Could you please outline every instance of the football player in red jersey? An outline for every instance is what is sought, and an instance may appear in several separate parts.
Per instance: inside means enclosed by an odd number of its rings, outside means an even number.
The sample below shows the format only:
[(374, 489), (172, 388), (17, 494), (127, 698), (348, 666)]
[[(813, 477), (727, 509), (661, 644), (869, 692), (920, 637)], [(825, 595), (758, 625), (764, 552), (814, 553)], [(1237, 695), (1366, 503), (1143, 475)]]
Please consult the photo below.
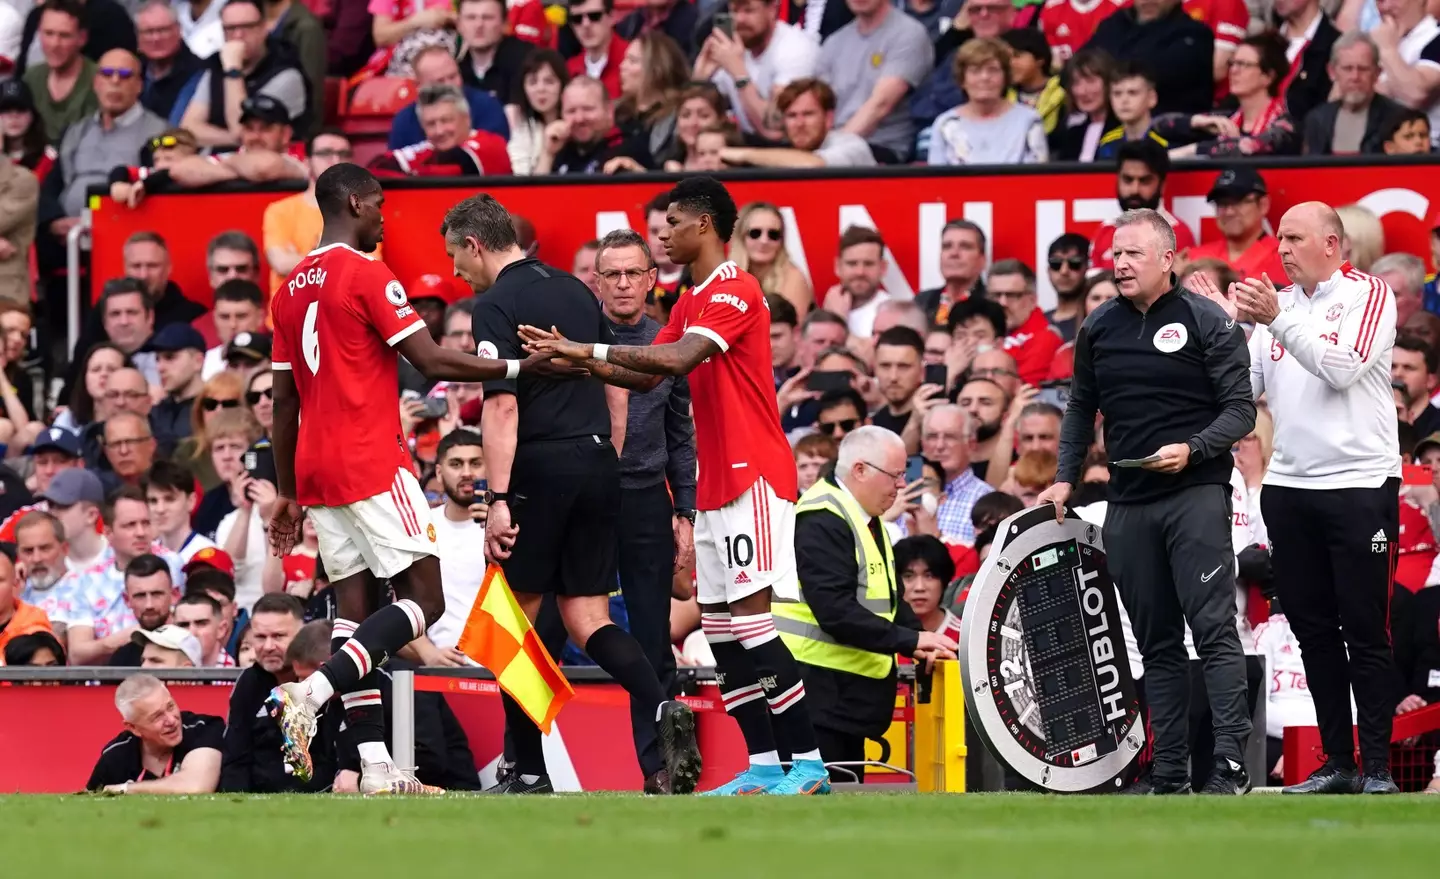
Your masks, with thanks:
[[(383, 193), (374, 175), (356, 165), (345, 163), (327, 169), (316, 181), (315, 195), (325, 226), (318, 247), (301, 260), (272, 300), (274, 393), (273, 443), (279, 495), (268, 526), (272, 551), (283, 558), (297, 543), (303, 505), (316, 529), (321, 558), (331, 578), (341, 619), (334, 621), (334, 656), (307, 680), (277, 686), (266, 703), (282, 727), (285, 759), (298, 779), (308, 782), (313, 769), (308, 750), (318, 710), (338, 692), (359, 745), (362, 793), (440, 793), (394, 765), (385, 744), (377, 669), (440, 618), (445, 607), (440, 570), (426, 498), (413, 472), (399, 422), (397, 350), (428, 379), (473, 382), (516, 375), (523, 370), (555, 371), (543, 359), (492, 361), (438, 347), (390, 269), (370, 256), (383, 237)], [(399, 600), (371, 614), (369, 602), (378, 594), (377, 578), (389, 578)]]
[[(788, 441), (781, 429), (774, 397), (768, 310), (758, 281), (726, 258), (726, 246), (738, 218), (735, 204), (721, 183), (704, 176), (683, 179), (670, 194), (665, 227), (658, 233), (670, 263), (689, 266), (692, 278), (705, 279), (679, 297), (668, 322), (650, 346), (614, 346), (576, 343), (534, 327), (520, 328), (534, 350), (573, 359), (609, 384), (646, 391), (666, 375), (688, 375), (694, 398), (703, 403), (694, 409), (699, 470), (695, 548), (702, 627), (715, 653), (723, 701), (745, 734), (751, 767), (711, 794), (828, 794), (829, 784), (806, 705), (798, 665), (776, 631), (770, 611), (772, 596), (793, 599), (799, 593), (793, 544), (797, 475)], [(792, 767), (788, 775), (779, 768), (775, 726), (792, 751)]]

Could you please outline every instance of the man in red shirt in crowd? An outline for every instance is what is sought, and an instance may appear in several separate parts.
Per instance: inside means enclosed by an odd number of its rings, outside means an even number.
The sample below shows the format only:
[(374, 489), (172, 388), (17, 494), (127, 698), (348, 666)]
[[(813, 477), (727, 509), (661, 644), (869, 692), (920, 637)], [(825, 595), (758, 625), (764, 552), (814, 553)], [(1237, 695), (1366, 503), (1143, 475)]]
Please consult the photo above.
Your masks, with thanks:
[(458, 86), (437, 84), (421, 87), (417, 101), (417, 113), (427, 140), (383, 154), (372, 163), (372, 171), (385, 176), (459, 176), (510, 175), (512, 171), (506, 140), (493, 133), (472, 128), (469, 106), (463, 91)]
[(1091, 38), (1097, 25), (1115, 11), (1126, 6), (1129, 0), (1047, 0), (1040, 14), (1040, 26), (1057, 64), (1063, 64)]
[(1008, 259), (995, 263), (990, 270), (987, 295), (1002, 306), (1005, 312), (1007, 333), (1004, 343), (1004, 351), (1014, 358), (1021, 382), (1031, 385), (1038, 385), (1047, 379), (1056, 350), (1063, 344), (1063, 340), (1038, 306), (1035, 273), (1020, 260)]
[(602, 82), (612, 101), (621, 98), (619, 66), (629, 43), (616, 35), (613, 0), (579, 0), (570, 4), (567, 21), (583, 50), (567, 61), (567, 68), (572, 78), (587, 75)]
[[(1196, 244), (1195, 237), (1189, 227), (1180, 221), (1161, 206), (1165, 182), (1170, 166), (1169, 157), (1164, 147), (1148, 139), (1123, 143), (1117, 155), (1117, 198), (1122, 211), (1146, 208), (1157, 210), (1173, 227), (1176, 237), (1177, 252), (1182, 253)], [(1115, 227), (1112, 219), (1102, 224), (1091, 240), (1091, 267), (1096, 270), (1114, 270), (1112, 249)]]
[(1242, 278), (1258, 278), (1265, 272), (1279, 290), (1290, 284), (1278, 254), (1278, 240), (1264, 228), (1270, 205), (1266, 184), (1258, 172), (1247, 166), (1222, 171), (1206, 198), (1215, 205), (1217, 225), (1223, 237), (1191, 248), (1183, 254), (1187, 263), (1203, 259), (1218, 259), (1226, 263)]

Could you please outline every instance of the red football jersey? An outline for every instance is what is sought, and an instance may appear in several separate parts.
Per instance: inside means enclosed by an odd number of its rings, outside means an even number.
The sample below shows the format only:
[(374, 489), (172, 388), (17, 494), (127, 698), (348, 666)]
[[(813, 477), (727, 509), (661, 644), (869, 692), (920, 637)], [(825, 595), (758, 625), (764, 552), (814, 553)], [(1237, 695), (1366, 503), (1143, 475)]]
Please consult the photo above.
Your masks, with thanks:
[(1214, 33), (1216, 45), (1232, 49), (1237, 48), (1247, 35), (1250, 18), (1250, 14), (1244, 0), (1184, 0), (1182, 7), (1191, 18), (1206, 24)]
[(302, 506), (344, 506), (389, 491), (399, 468), (409, 467), (409, 456), (401, 433), (398, 404), (398, 356), (392, 347), (426, 326), (409, 303), (404, 288), (385, 264), (340, 243), (317, 248), (302, 259), (272, 298), (271, 313), (274, 329), (273, 368), (291, 370), (300, 398), (300, 425), (295, 461), (297, 500)]
[(778, 497), (795, 502), (798, 496), (798, 479), (790, 446), (781, 428), (775, 398), (771, 353), (768, 304), (757, 280), (727, 260), (703, 282), (680, 296), (667, 324), (652, 342), (657, 345), (675, 342), (685, 333), (698, 333), (720, 345), (721, 353), (703, 362), (689, 374), (695, 425), (698, 465), (697, 506), (699, 510), (717, 510), (738, 497), (763, 476)]
[(1126, 0), (1047, 0), (1040, 14), (1040, 25), (1047, 42), (1051, 46), (1056, 62), (1064, 63), (1090, 39), (1099, 23), (1127, 4)]

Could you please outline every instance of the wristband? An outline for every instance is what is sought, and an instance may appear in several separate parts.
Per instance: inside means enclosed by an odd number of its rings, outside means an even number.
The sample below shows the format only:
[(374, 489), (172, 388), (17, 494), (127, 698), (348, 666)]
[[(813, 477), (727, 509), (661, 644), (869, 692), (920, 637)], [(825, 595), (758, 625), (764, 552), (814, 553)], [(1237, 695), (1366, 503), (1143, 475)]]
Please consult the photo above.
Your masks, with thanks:
[(608, 362), (608, 352), (610, 345), (597, 343), (593, 345), (592, 354), (592, 358), (604, 362)]
[(506, 367), (505, 380), (513, 380), (518, 376), (520, 369), (520, 360), (510, 359), (505, 361)]

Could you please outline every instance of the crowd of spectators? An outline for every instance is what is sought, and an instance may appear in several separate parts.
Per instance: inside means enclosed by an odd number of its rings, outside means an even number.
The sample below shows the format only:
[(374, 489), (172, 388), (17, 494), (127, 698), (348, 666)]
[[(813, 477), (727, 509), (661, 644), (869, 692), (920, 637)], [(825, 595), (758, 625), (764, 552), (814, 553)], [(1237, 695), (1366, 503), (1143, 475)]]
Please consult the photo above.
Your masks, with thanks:
[[(241, 666), (281, 677), (296, 671), (285, 651), (304, 621), (334, 616), (312, 530), (287, 559), (267, 555), (264, 523), (274, 499), (267, 296), (320, 237), (312, 181), (336, 162), (363, 161), (383, 176), (521, 175), (1083, 161), (1113, 167), (1120, 208), (1161, 207), (1172, 160), (1198, 156), (1427, 154), (1440, 136), (1440, 3), (1417, 0), (1274, 0), (1249, 10), (1244, 3), (887, 0), (655, 0), (618, 10), (612, 0), (575, 0), (548, 15), (539, 2), (373, 0), (367, 5), (288, 0), (49, 0), (0, 19), (0, 251), (0, 510), (9, 557), (0, 562), (0, 662), (16, 665)], [(887, 248), (881, 231), (855, 226), (840, 234), (834, 287), (818, 291), (789, 250), (798, 241), (778, 205), (756, 202), (742, 208), (730, 254), (768, 293), (777, 408), (794, 447), (802, 491), (835, 459), (838, 441), (863, 423), (892, 429), (925, 464), (886, 517), (910, 604), (928, 629), (957, 636), (964, 591), (1005, 516), (1030, 504), (1053, 480), (1075, 336), (1087, 314), (1115, 295), (1110, 227), (1055, 238), (1042, 265), (990, 260), (985, 228), (955, 219), (940, 232), (937, 286), (908, 299), (885, 290)], [(73, 352), (38, 344), (32, 301), (56, 327), (64, 244), (97, 184), (132, 208), (154, 193), (232, 182), (308, 181), (309, 188), (271, 203), (259, 231), (216, 231), (206, 252), (209, 312), (171, 281), (172, 255), (161, 236), (140, 232), (124, 243), (125, 278), (93, 279), (99, 295)], [(468, 527), (486, 512), (463, 487), (485, 478), (477, 444), (456, 433), (479, 425), (480, 387), (427, 383), (402, 363), (401, 423), (445, 535), (446, 593), (459, 608), (480, 586)], [(1402, 334), (1394, 353), (1394, 386), (1404, 455), (1440, 466), (1440, 297), (1420, 255), (1387, 251), (1377, 217), (1355, 204), (1342, 208), (1349, 260), (1394, 288)], [(1182, 277), (1203, 272), (1219, 286), (1264, 272), (1283, 285), (1263, 174), (1217, 163), (1211, 191), (1220, 237), (1200, 245), (1176, 217)], [(1440, 481), (1407, 488), (1400, 585), (1408, 709), (1440, 697), (1425, 669), (1440, 665), (1434, 601), (1411, 600), (1433, 585)], [(365, 136), (330, 127), (333, 83), (404, 82), (389, 132)], [(468, 291), (429, 274), (406, 287), (440, 345), (472, 351)], [(1264, 421), (1237, 449), (1237, 514), (1251, 530), (1241, 549), (1266, 542), (1257, 499), (1270, 443)], [(659, 263), (647, 310), (659, 320), (692, 279), (658, 245), (666, 204), (647, 205), (644, 232)], [(681, 663), (710, 662), (686, 571), (675, 585), (671, 632)], [(423, 664), (460, 664), (453, 613), (412, 651)], [(1102, 440), (1089, 457), (1077, 498), (1099, 499), (1108, 473)], [(574, 272), (596, 289), (595, 243), (575, 253)], [(1039, 272), (1057, 296), (1053, 309), (1040, 307)], [(535, 252), (535, 230), (517, 217), (521, 245)], [(1254, 649), (1288, 642), (1271, 624)], [(1250, 622), (1263, 620), (1264, 600), (1249, 600)], [(1428, 224), (1440, 260), (1440, 214)]]

